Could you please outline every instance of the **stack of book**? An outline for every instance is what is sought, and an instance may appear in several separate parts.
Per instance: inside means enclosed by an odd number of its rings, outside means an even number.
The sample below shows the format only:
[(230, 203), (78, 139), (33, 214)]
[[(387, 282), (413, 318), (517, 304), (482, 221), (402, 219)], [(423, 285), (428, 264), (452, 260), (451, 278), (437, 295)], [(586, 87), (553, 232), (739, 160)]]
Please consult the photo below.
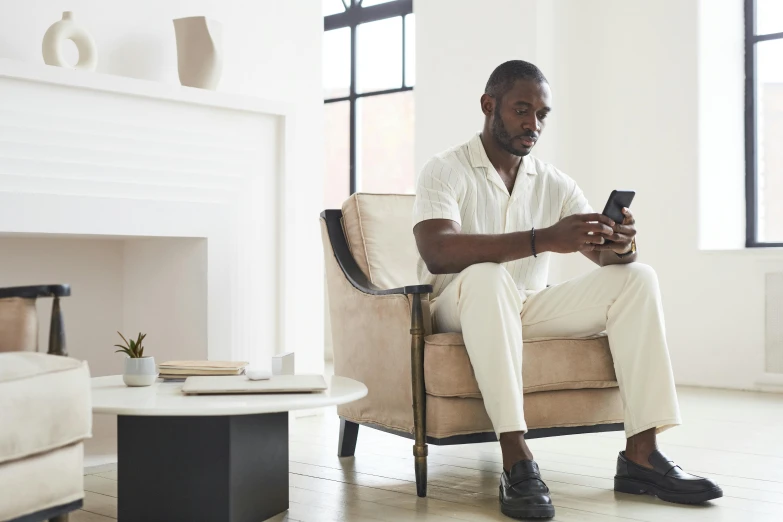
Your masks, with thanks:
[(159, 376), (166, 381), (184, 381), (187, 377), (194, 376), (218, 376), (239, 375), (243, 373), (248, 362), (220, 361), (202, 361), (171, 361), (159, 364)]

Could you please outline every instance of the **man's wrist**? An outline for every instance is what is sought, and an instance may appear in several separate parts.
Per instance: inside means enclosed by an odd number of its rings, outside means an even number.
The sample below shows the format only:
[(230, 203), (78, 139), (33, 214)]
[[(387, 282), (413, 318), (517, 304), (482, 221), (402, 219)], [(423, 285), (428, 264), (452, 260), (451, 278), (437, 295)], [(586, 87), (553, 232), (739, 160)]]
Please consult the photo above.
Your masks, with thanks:
[(547, 228), (537, 229), (535, 231), (535, 250), (537, 254), (541, 254), (550, 250), (550, 230), (547, 226)]
[(619, 257), (627, 257), (635, 253), (636, 253), (636, 244), (635, 239), (634, 237), (625, 250), (620, 252), (615, 251), (615, 254)]

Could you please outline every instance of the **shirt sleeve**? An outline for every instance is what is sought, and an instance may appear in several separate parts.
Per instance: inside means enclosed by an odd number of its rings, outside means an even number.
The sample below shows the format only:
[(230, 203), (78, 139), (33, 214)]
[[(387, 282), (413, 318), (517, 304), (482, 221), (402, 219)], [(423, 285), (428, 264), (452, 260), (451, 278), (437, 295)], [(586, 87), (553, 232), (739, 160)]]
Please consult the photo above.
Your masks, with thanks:
[(461, 225), (459, 201), (459, 174), (442, 160), (438, 158), (434, 158), (427, 163), (418, 177), (413, 215), (413, 226), (423, 221), (433, 219), (446, 219), (451, 220)]
[(564, 200), (561, 212), (560, 219), (567, 217), (574, 214), (582, 214), (594, 212), (584, 194), (575, 181), (567, 176), (563, 175), (566, 182), (565, 200)]

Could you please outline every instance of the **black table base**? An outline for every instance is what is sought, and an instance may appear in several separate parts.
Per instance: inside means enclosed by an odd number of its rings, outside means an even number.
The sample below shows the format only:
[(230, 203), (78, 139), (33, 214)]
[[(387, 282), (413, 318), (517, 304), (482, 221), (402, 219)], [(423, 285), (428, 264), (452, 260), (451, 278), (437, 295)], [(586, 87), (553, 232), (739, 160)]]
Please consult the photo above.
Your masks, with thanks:
[(118, 522), (259, 522), (287, 510), (289, 499), (288, 455), (288, 412), (267, 414), (223, 416), (118, 416)]

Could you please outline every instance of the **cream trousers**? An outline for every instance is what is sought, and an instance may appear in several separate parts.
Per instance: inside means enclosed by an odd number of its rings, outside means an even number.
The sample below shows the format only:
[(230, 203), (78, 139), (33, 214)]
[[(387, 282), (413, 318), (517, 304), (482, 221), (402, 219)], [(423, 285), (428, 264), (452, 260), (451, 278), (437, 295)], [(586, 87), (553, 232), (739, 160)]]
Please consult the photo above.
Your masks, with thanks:
[(523, 339), (551, 337), (586, 337), (606, 330), (624, 407), (625, 432), (628, 437), (654, 427), (658, 432), (681, 423), (677, 398), (665, 336), (665, 327), (657, 276), (651, 267), (638, 263), (602, 267), (583, 276), (545, 289), (524, 299), (507, 270), (494, 262), (472, 265), (461, 272), (444, 290), (431, 306), (437, 332), (461, 332), (489, 416), (497, 433), (527, 430), (523, 412), (522, 353)]

